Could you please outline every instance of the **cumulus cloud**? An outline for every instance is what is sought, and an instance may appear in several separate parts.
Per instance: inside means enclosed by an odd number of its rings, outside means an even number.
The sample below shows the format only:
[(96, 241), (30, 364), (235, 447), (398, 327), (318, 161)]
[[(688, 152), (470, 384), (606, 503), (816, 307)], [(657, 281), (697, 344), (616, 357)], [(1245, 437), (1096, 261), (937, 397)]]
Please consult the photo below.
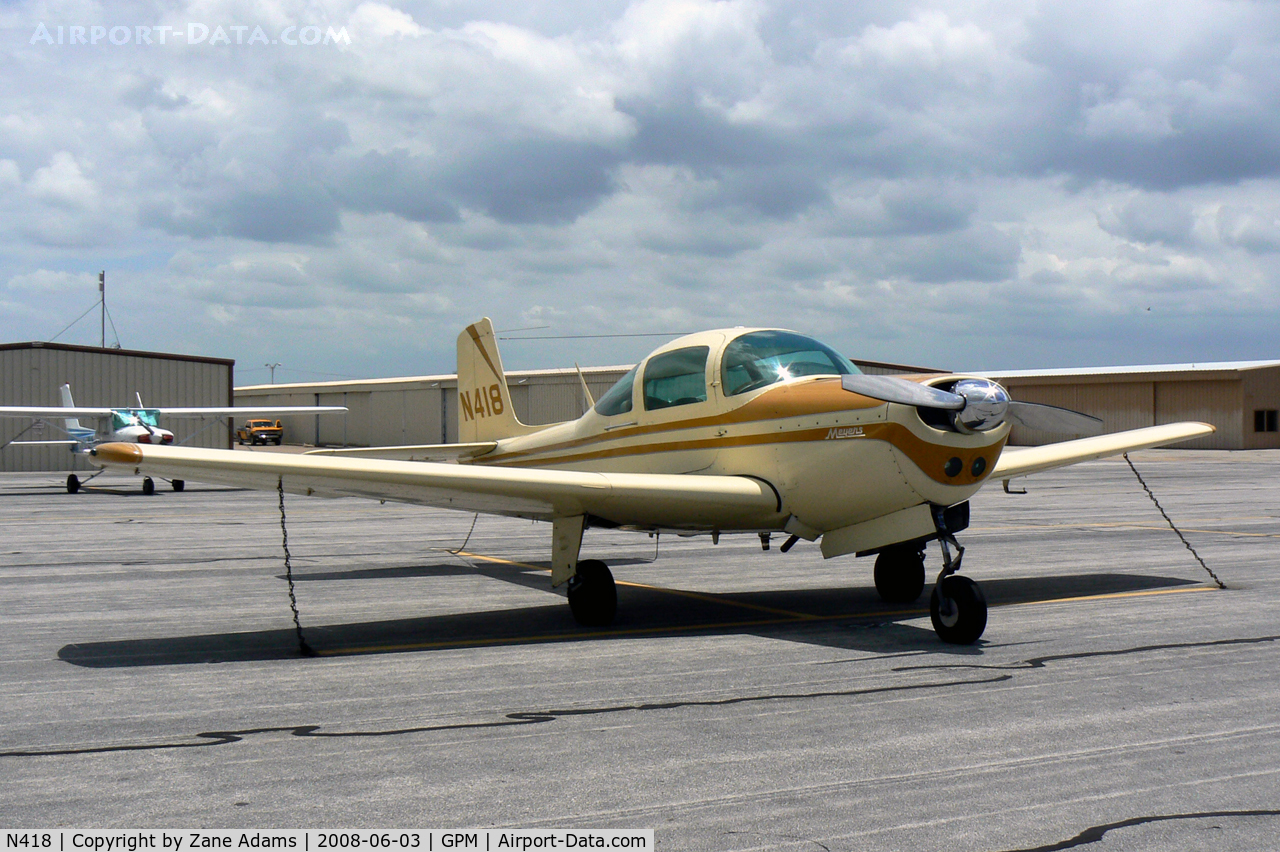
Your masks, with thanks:
[[(1276, 310), (1280, 292), (1280, 11), (1266, 4), (1049, 2), (1018, 8), (998, 4), (889, 3), (868, 5), (823, 0), (617, 0), (552, 4), (210, 1), (52, 6), (21, 0), (0, 11), (9, 81), (0, 99), (0, 279), (6, 281), (5, 337), (26, 337), (30, 316), (57, 309), (75, 312), (71, 295), (107, 267), (123, 325), (152, 337), (142, 347), (241, 357), (251, 364), (291, 346), (320, 373), (388, 374), (450, 369), (456, 328), (488, 312), (503, 326), (539, 319), (564, 334), (687, 330), (704, 324), (782, 324), (824, 334), (853, 355), (945, 365), (1030, 366), (1062, 362), (1089, 328), (1090, 350), (1135, 360), (1185, 359), (1187, 345), (1209, 347), (1200, 357), (1265, 357), (1270, 337), (1232, 332), (1242, 311)], [(647, 341), (584, 344), (584, 353), (516, 343), (516, 366), (635, 361)], [(137, 27), (223, 26), (225, 43), (140, 43)], [(126, 27), (129, 43), (49, 44), (31, 37), (76, 26)], [(1152, 334), (1147, 302), (1184, 319)], [(1133, 343), (1100, 350), (1094, 329)], [(68, 304), (35, 306), (39, 293), (67, 293)], [(318, 44), (284, 44), (284, 34), (314, 34)], [(260, 27), (270, 43), (244, 43)]]

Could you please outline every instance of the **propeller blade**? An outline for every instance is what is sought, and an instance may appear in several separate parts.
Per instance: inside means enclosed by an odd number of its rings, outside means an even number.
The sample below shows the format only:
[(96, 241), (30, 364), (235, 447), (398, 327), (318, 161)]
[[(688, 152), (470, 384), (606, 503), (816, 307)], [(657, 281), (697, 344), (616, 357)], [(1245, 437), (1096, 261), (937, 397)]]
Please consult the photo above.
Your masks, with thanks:
[(1057, 434), (1097, 435), (1103, 432), (1103, 420), (1068, 409), (1048, 405), (1014, 401), (1009, 402), (1008, 417), (1021, 425), (1030, 428)]
[(881, 375), (850, 374), (842, 376), (842, 386), (845, 390), (875, 399), (908, 405), (947, 410), (962, 410), (966, 404), (965, 398), (957, 394), (933, 388), (914, 382), (889, 376)]

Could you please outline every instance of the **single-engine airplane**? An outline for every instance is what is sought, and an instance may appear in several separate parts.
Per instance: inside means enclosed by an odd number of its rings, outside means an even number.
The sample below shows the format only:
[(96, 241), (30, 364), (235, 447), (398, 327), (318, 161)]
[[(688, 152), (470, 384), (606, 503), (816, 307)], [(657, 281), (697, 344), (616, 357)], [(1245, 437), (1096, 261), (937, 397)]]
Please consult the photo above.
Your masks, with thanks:
[[(0, 417), (34, 419), (62, 419), (63, 427), (53, 426), (68, 437), (60, 439), (24, 441), (12, 440), (4, 445), (67, 445), (72, 452), (85, 453), (101, 443), (114, 442), (161, 445), (174, 444), (174, 433), (158, 425), (158, 417), (209, 419), (220, 420), (227, 417), (251, 417), (266, 414), (315, 414), (345, 412), (345, 407), (321, 406), (292, 406), (157, 408), (144, 407), (138, 394), (138, 407), (122, 408), (77, 407), (74, 403), (69, 382), (60, 386), (61, 407), (0, 406)], [(69, 493), (76, 493), (85, 482), (100, 474), (101, 470), (82, 481), (74, 472), (68, 475), (66, 486)], [(143, 492), (149, 495), (154, 493), (154, 481), (149, 475), (143, 478)], [(174, 491), (182, 491), (186, 485), (183, 479), (175, 478), (170, 481)], [(97, 420), (94, 428), (81, 425), (80, 418)]]
[(939, 540), (944, 562), (929, 605), (934, 629), (947, 643), (974, 643), (988, 622), (986, 601), (977, 583), (959, 574), (963, 552), (954, 535), (968, 526), (968, 500), (984, 483), (1209, 434), (1214, 427), (1203, 423), (1175, 423), (1027, 448), (1005, 448), (1012, 421), (1065, 434), (1095, 434), (1101, 422), (1074, 411), (1013, 401), (1002, 386), (983, 377), (951, 374), (898, 377), (864, 375), (843, 356), (816, 340), (788, 330), (746, 328), (711, 330), (679, 338), (653, 351), (576, 420), (547, 426), (528, 426), (516, 419), (491, 322), (486, 318), (468, 327), (458, 338), (459, 444), (320, 451), (291, 457), (142, 444), (104, 443), (92, 450), (92, 463), (133, 471), (309, 495), (354, 496), (551, 521), (551, 585), (566, 584), (573, 617), (583, 625), (608, 626), (617, 608), (615, 581), (604, 562), (578, 559), (583, 533), (588, 527), (725, 534), (788, 535), (783, 552), (800, 539), (819, 541), (823, 556), (876, 555), (874, 580), (882, 599), (897, 603), (915, 601), (925, 588), (924, 546)]

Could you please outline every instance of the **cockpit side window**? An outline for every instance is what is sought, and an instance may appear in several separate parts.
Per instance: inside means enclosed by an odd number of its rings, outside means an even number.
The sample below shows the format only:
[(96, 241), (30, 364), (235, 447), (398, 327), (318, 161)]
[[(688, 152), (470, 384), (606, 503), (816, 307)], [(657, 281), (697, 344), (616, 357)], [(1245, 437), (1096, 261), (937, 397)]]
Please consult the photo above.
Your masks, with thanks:
[(646, 410), (653, 410), (707, 401), (706, 366), (710, 351), (708, 346), (695, 346), (670, 351), (651, 357), (645, 366), (643, 387)]
[(632, 402), (633, 386), (638, 367), (632, 369), (614, 384), (596, 403), (594, 411), (603, 416), (610, 416), (630, 412), (633, 406)]
[(856, 374), (860, 372), (849, 360), (821, 342), (809, 337), (785, 331), (760, 331), (745, 334), (730, 342), (724, 352), (721, 365), (722, 385), (726, 396), (741, 394), (800, 376)]

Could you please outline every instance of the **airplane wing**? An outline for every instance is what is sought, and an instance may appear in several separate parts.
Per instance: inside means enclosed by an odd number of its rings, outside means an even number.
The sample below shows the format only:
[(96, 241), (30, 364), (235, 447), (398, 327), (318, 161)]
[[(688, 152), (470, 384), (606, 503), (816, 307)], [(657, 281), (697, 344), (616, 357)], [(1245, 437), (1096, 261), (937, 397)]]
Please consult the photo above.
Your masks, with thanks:
[(111, 417), (115, 411), (136, 411), (141, 410), (154, 411), (165, 417), (194, 418), (221, 417), (229, 416), (248, 417), (275, 415), (319, 414), (347, 412), (348, 408), (339, 406), (291, 406), (168, 408), (145, 408), (125, 407), (119, 408), (0, 406), (0, 417), (35, 418)]
[(114, 410), (107, 408), (65, 407), (0, 406), (0, 417), (29, 418), (68, 418), (91, 417), (111, 417)]
[(1129, 451), (1166, 445), (1209, 434), (1217, 430), (1212, 425), (1200, 422), (1180, 422), (1137, 429), (1033, 447), (1010, 447), (1003, 450), (991, 474), (991, 479), (1005, 479), (1037, 473), (1081, 462), (1122, 454)]
[(483, 442), (423, 445), (410, 445), (333, 449), (327, 448), (307, 451), (304, 455), (318, 455), (351, 458), (371, 458), (410, 461), (454, 461), (465, 458), (474, 458), (490, 452), (498, 446), (496, 441)]
[(176, 408), (162, 408), (154, 409), (160, 416), (182, 418), (239, 417), (253, 417), (275, 415), (321, 414), (347, 412), (347, 407), (335, 406), (257, 406), (253, 407), (220, 407)]
[(782, 524), (778, 494), (767, 483), (746, 477), (693, 475), (609, 473), (509, 468), (410, 461), (254, 453), (170, 446), (106, 443), (92, 450), (89, 459), (98, 466), (119, 468), (142, 474), (274, 491), (280, 481), (287, 492), (321, 496), (351, 496), (545, 520), (585, 515), (627, 525), (697, 530), (767, 529)]

